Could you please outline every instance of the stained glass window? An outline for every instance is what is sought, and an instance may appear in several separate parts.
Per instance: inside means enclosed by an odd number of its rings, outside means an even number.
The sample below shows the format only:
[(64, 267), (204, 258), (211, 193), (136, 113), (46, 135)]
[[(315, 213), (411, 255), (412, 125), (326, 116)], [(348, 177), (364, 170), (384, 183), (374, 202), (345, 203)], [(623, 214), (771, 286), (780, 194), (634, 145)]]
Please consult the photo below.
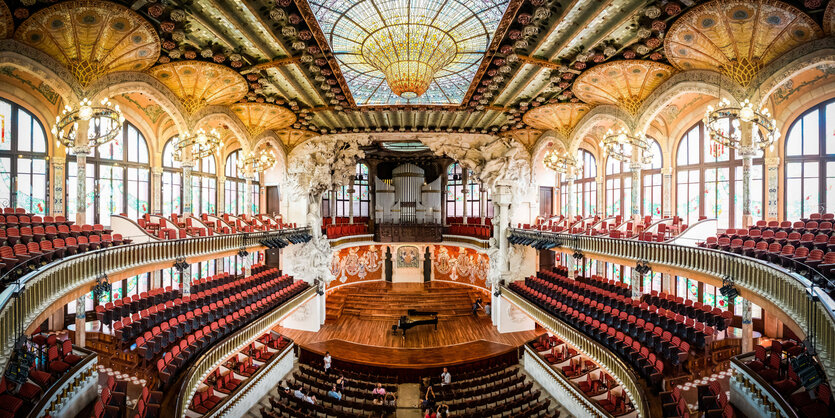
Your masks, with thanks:
[[(113, 140), (97, 148), (96, 152), (87, 157), (87, 199), (86, 222), (110, 225), (111, 215), (126, 214), (130, 218), (135, 219), (150, 211), (150, 169), (148, 149), (145, 138), (134, 125), (126, 121), (122, 128), (122, 133)], [(76, 211), (77, 168), (74, 153), (68, 149), (67, 182), (67, 215), (74, 218)]]
[[(718, 228), (724, 229), (742, 226), (742, 183), (741, 174), (742, 160), (733, 149), (719, 146), (707, 136), (702, 122), (699, 122), (684, 135), (679, 144), (676, 159), (676, 214), (683, 219), (685, 224), (692, 224), (702, 217), (718, 219)], [(754, 222), (763, 218), (762, 207), (762, 197), (764, 193), (764, 184), (762, 180), (763, 164), (762, 151), (753, 158), (751, 191), (752, 207), (752, 218)], [(726, 130), (732, 129), (729, 123), (725, 121)]]
[[(413, 0), (409, 2), (393, 2), (381, 0), (348, 0), (344, 1), (310, 0), (310, 6), (332, 49), (354, 99), (358, 105), (402, 104), (457, 104), (461, 103), (507, 7), (509, 0), (484, 0), (476, 2), (460, 0)], [(384, 50), (394, 56), (394, 50), (403, 45), (412, 45), (404, 38), (410, 31), (398, 29), (408, 24), (409, 28), (424, 25), (436, 28), (450, 36), (455, 45), (455, 53), (448, 64), (435, 73), (434, 78), (424, 94), (414, 99), (408, 100), (394, 94), (385, 79), (385, 75), (362, 56), (365, 40), (385, 30), (388, 37), (398, 37), (386, 43), (392, 51)]]
[(811, 213), (835, 212), (835, 148), (835, 99), (817, 105), (806, 111), (791, 124), (786, 137), (785, 196), (786, 219), (793, 220), (808, 218)]
[(463, 209), (464, 205), (463, 198), (464, 194), (463, 193), (464, 184), (463, 169), (458, 163), (453, 163), (448, 167), (447, 172), (446, 200), (447, 208), (446, 217), (463, 217)]
[(621, 216), (625, 219), (631, 216), (632, 176), (628, 162), (622, 162), (612, 158), (608, 158), (606, 165), (606, 179), (605, 183), (606, 191), (606, 207), (605, 216)]
[[(584, 217), (595, 216), (597, 208), (597, 184), (596, 180), (597, 172), (597, 166), (595, 157), (589, 152), (583, 149), (579, 149), (577, 153), (577, 160), (583, 163), (582, 172), (578, 174), (574, 182), (574, 191), (575, 215), (580, 215)], [(561, 183), (561, 189), (567, 190), (567, 182)], [(562, 213), (567, 213), (567, 206), (562, 207), (566, 210)]]
[(225, 172), (226, 177), (225, 188), (225, 195), (224, 208), (226, 213), (237, 214), (241, 214), (245, 213), (245, 201), (244, 197), (245, 189), (245, 174), (241, 165), (243, 160), (241, 150), (237, 150), (228, 155), (226, 159)]
[(0, 207), (13, 207), (24, 208), (29, 213), (45, 215), (48, 210), (47, 188), (49, 170), (46, 151), (46, 133), (40, 121), (25, 109), (14, 103), (0, 99)]
[(650, 165), (642, 170), (642, 183), (643, 191), (642, 199), (643, 203), (642, 214), (645, 216), (649, 215), (655, 218), (659, 218), (663, 216), (662, 209), (662, 176), (661, 171), (663, 158), (660, 146), (657, 141), (651, 139), (651, 148), (653, 155), (653, 159)]
[(173, 145), (174, 137), (165, 144), (163, 149), (162, 160), (163, 169), (161, 190), (162, 194), (162, 212), (163, 216), (168, 216), (173, 213), (179, 214), (182, 213), (182, 180), (180, 163), (173, 159)]

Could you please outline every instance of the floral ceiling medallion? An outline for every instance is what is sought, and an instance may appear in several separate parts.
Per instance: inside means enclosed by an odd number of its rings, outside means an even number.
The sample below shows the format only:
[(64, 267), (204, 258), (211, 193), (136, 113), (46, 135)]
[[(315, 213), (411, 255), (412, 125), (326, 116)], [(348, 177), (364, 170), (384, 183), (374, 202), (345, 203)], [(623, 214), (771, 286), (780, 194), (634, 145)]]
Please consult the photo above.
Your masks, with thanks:
[(665, 39), (665, 50), (667, 58), (677, 68), (684, 70), (700, 69), (718, 71), (745, 87), (755, 78), (761, 69), (786, 52), (804, 43), (820, 38), (824, 34), (813, 19), (795, 7), (778, 1), (764, 0), (753, 1), (749, 0), (715, 0), (695, 7), (676, 20)]
[(594, 106), (584, 103), (557, 103), (536, 107), (526, 112), (523, 117), (523, 121), (528, 125), (541, 130), (555, 130), (560, 133), (563, 137), (568, 138), (576, 125), (591, 109)]
[(149, 73), (164, 84), (181, 99), (184, 108), (189, 114), (193, 114), (201, 108), (210, 105), (229, 105), (242, 99), (248, 91), (248, 86), (245, 79), (235, 71), (225, 66), (201, 61), (178, 61), (156, 66), (150, 69)]
[(14, 29), (14, 24), (11, 12), (9, 8), (4, 1), (0, 0), (0, 39), (4, 39), (9, 38), (13, 35)]
[(581, 74), (573, 85), (572, 90), (576, 97), (586, 103), (593, 104), (608, 104), (617, 106), (623, 109), (631, 115), (636, 115), (644, 100), (660, 85), (672, 76), (675, 71), (671, 66), (657, 62), (642, 60), (624, 60), (604, 63), (591, 68)]
[(238, 103), (231, 106), (231, 109), (245, 125), (252, 136), (255, 136), (266, 130), (279, 130), (291, 126), (296, 120), (296, 115), (288, 109), (277, 105), (258, 103)]
[(17, 40), (45, 52), (68, 69), (84, 88), (106, 74), (121, 71), (142, 71), (152, 66), (159, 56), (161, 43), (155, 29), (149, 22), (132, 10), (119, 4), (101, 1), (72, 1), (54, 4), (35, 13), (21, 24), (14, 35)]

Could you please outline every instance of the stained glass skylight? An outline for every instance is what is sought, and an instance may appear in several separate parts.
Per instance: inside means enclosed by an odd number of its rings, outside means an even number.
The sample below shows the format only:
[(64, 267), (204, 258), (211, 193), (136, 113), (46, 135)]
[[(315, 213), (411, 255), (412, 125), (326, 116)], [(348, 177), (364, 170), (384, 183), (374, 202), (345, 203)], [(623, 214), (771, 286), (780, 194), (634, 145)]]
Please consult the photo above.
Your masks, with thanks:
[[(435, 105), (460, 104), (474, 76), (510, 0), (309, 0), (311, 8), (328, 40), (355, 101), (359, 105), (392, 105), (396, 104)], [(416, 44), (403, 38), (406, 32), (401, 29), (403, 25), (430, 27), (451, 38), (455, 46), (455, 53), (448, 63), (434, 72), (434, 76), (423, 94), (416, 98), (406, 99), (392, 92), (385, 74), (377, 68), (380, 62), (372, 63), (363, 56), (363, 45), (373, 43), (380, 45), (379, 34), (390, 34), (392, 40), (391, 45)], [(441, 45), (449, 45), (445, 42), (436, 42)], [(365, 46), (368, 55), (369, 46)]]

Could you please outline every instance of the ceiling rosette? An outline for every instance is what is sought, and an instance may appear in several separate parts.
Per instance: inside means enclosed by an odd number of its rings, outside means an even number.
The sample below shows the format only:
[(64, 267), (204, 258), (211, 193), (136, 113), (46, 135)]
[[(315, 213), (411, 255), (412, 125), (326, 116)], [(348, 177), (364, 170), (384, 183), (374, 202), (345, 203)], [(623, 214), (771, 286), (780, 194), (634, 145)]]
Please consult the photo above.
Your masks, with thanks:
[(230, 105), (242, 99), (248, 93), (248, 86), (246, 80), (234, 70), (222, 65), (201, 61), (177, 61), (156, 66), (149, 70), (150, 74), (168, 87), (176, 95), (180, 98), (184, 107), (189, 114), (193, 114), (201, 108), (210, 105)]
[(247, 103), (238, 103), (231, 106), (231, 109), (245, 125), (253, 137), (266, 130), (279, 130), (291, 126), (296, 120), (296, 115), (286, 108), (276, 105), (252, 102)]
[(643, 102), (656, 88), (672, 76), (676, 70), (672, 67), (662, 63), (643, 60), (623, 60), (609, 62), (595, 66), (581, 74), (573, 85), (572, 90), (576, 97), (589, 104), (608, 104), (615, 105), (625, 110), (631, 115), (635, 115)]
[(585, 103), (557, 103), (536, 107), (526, 112), (523, 117), (523, 121), (528, 125), (541, 130), (555, 130), (567, 138), (569, 137), (574, 128), (585, 115), (590, 111), (593, 106)]

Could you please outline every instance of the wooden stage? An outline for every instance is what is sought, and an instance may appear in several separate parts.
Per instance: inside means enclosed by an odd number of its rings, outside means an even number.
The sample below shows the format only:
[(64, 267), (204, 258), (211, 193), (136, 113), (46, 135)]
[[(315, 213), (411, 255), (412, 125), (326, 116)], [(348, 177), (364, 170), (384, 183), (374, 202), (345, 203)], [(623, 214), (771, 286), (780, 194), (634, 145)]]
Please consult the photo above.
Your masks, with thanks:
[[(471, 312), (471, 307), (477, 296), (485, 298), (489, 295), (469, 286), (437, 282), (427, 283), (398, 283), (373, 282), (342, 287), (327, 296), (328, 318), (317, 333), (276, 327), (276, 331), (294, 340), (299, 346), (323, 355), (326, 350), (336, 359), (364, 364), (398, 368), (423, 368), (466, 363), (492, 357), (513, 350), (545, 331), (541, 330), (500, 334), (482, 309), (476, 317)], [(400, 333), (394, 335), (391, 328), (408, 309), (439, 312), (438, 329), (430, 325), (417, 326), (407, 331), (404, 339)], [(332, 304), (343, 306), (334, 311)]]

